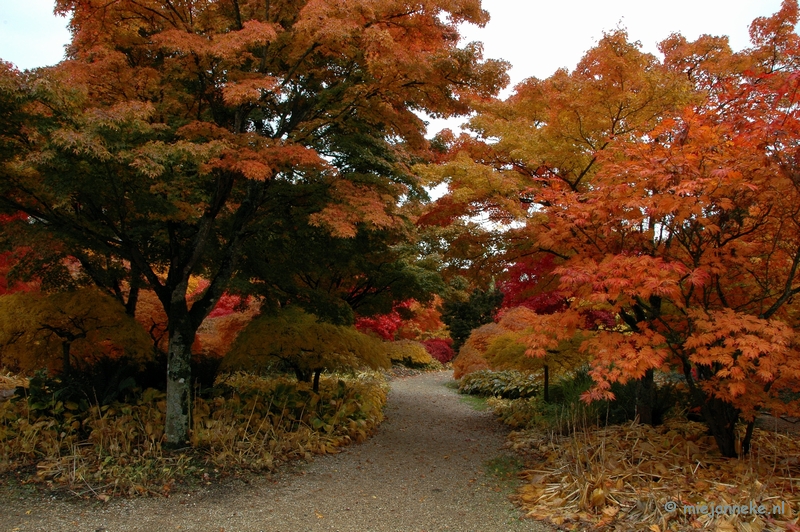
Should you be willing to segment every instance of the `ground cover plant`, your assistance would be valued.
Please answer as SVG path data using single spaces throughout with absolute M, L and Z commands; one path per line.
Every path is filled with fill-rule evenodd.
M 167 494 L 178 484 L 208 482 L 215 478 L 247 471 L 270 471 L 285 461 L 331 452 L 353 441 L 363 441 L 382 420 L 387 388 L 382 377 L 374 373 L 321 378 L 318 393 L 312 391 L 311 384 L 279 376 L 264 377 L 242 373 L 221 376 L 214 387 L 193 398 L 193 413 L 189 444 L 183 449 L 168 451 L 164 444 L 165 393 L 154 389 L 139 391 L 125 402 L 115 401 L 105 405 L 59 399 L 60 380 L 49 378 L 36 378 L 28 388 L 19 388 L 16 396 L 0 403 L 0 473 L 6 480 L 47 486 L 80 495 L 104 498 L 115 495 Z
M 541 394 L 540 378 L 536 375 L 513 370 L 499 371 L 482 370 L 468 374 L 459 381 L 458 389 L 460 393 L 490 397 L 497 397 L 511 399 L 526 398 Z

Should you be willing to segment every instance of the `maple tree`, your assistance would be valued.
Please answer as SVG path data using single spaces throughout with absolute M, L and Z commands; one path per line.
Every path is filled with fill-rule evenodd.
M 418 187 L 409 165 L 427 154 L 424 125 L 416 110 L 443 117 L 469 112 L 473 98 L 491 97 L 506 81 L 505 62 L 482 60 L 479 44 L 458 47 L 458 23 L 486 23 L 479 0 L 332 2 L 320 0 L 206 2 L 150 0 L 58 0 L 57 11 L 71 16 L 72 39 L 65 61 L 52 69 L 22 74 L 5 66 L 0 74 L 0 104 L 11 110 L 2 117 L 2 202 L 8 210 L 27 214 L 31 231 L 46 231 L 65 246 L 65 255 L 110 259 L 113 281 L 153 289 L 167 317 L 168 349 L 166 439 L 168 445 L 183 445 L 188 432 L 191 348 L 198 328 L 222 296 L 279 183 L 325 182 L 332 200 L 309 219 L 339 237 L 352 237 L 360 226 L 377 229 L 394 226 L 397 200 Z M 210 283 L 202 296 L 190 303 L 186 298 L 190 276 L 203 275 Z
M 776 16 L 757 19 L 751 27 L 752 48 L 734 54 L 724 38 L 702 37 L 693 43 L 675 34 L 661 44 L 664 62 L 642 52 L 619 31 L 606 35 L 572 72 L 561 71 L 546 80 L 525 80 L 507 101 L 487 104 L 470 124 L 481 138 L 455 141 L 460 150 L 446 164 L 424 170 L 433 179 L 448 179 L 451 197 L 433 209 L 447 207 L 448 216 L 467 215 L 480 207 L 506 225 L 497 231 L 506 264 L 550 260 L 563 307 L 529 315 L 529 326 L 522 338 L 529 356 L 542 356 L 580 331 L 590 332 L 580 346 L 591 361 L 595 386 L 584 399 L 611 398 L 610 383 L 641 379 L 639 410 L 641 421 L 649 421 L 654 370 L 677 370 L 684 376 L 693 404 L 698 406 L 724 457 L 748 452 L 754 419 L 760 410 L 797 414 L 799 405 L 788 392 L 800 390 L 800 363 L 796 343 L 797 311 L 793 296 L 799 292 L 800 230 L 798 184 L 798 68 L 797 2 L 786 0 Z M 736 423 L 742 418 L 749 424 L 739 447 Z
M 141 364 L 152 359 L 152 348 L 146 334 L 130 316 L 125 315 L 124 308 L 112 298 L 93 288 L 48 294 L 37 292 L 21 292 L 0 297 L 0 359 L 3 365 L 26 374 L 32 374 L 36 369 L 46 368 L 57 371 L 69 378 L 75 370 L 84 370 L 102 359 L 117 359 L 122 357 Z
M 263 315 L 250 322 L 237 338 L 230 352 L 224 358 L 222 368 L 227 371 L 244 370 L 254 371 L 287 370 L 293 371 L 300 382 L 313 382 L 313 391 L 318 393 L 320 376 L 323 371 L 348 370 L 362 366 L 368 366 L 374 369 L 388 368 L 390 364 L 386 349 L 380 340 L 359 332 L 350 326 L 336 325 L 319 321 L 316 317 L 296 307 L 281 310 L 277 315 Z
M 455 357 L 455 353 L 452 347 L 452 339 L 436 338 L 431 338 L 429 339 L 420 341 L 431 356 L 433 358 L 437 360 L 443 364 L 451 361 Z
M 479 370 L 488 369 L 493 371 L 514 370 L 542 374 L 542 396 L 545 402 L 550 401 L 550 381 L 552 376 L 563 375 L 585 365 L 587 358 L 580 348 L 588 333 L 577 332 L 573 337 L 562 339 L 558 344 L 550 345 L 544 353 L 536 357 L 527 356 L 527 339 L 534 331 L 530 330 L 532 322 L 536 324 L 538 313 L 526 306 L 522 305 L 504 310 L 498 317 L 497 321 L 482 326 L 472 331 L 454 364 L 454 377 L 459 378 Z
M 400 339 L 415 340 L 424 340 L 440 338 L 447 336 L 445 325 L 442 321 L 439 308 L 443 300 L 434 292 L 430 292 L 425 297 L 431 301 L 424 304 L 415 299 L 409 299 L 394 304 L 391 311 L 387 313 L 357 316 L 354 324 L 358 330 L 372 334 L 388 341 Z M 437 279 L 435 284 L 429 285 L 438 290 L 441 286 Z
M 350 238 L 332 235 L 328 229 L 313 225 L 313 217 L 333 201 L 329 182 L 310 179 L 303 183 L 276 184 L 273 190 L 274 203 L 268 209 L 270 215 L 262 218 L 263 230 L 258 230 L 244 255 L 237 281 L 237 289 L 260 295 L 266 304 L 278 307 L 297 305 L 331 323 L 350 325 L 356 318 L 391 313 L 395 305 L 410 299 L 426 302 L 444 288 L 434 262 L 421 259 L 415 244 L 414 226 L 402 207 L 394 212 L 392 227 L 376 228 L 363 225 L 356 226 Z

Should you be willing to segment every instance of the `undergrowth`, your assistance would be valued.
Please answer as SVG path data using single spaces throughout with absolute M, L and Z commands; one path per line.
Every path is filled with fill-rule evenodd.
M 540 428 L 566 434 L 593 426 L 624 423 L 636 418 L 637 389 L 635 380 L 625 384 L 613 383 L 611 390 L 617 398 L 612 401 L 595 401 L 588 404 L 580 398 L 592 385 L 593 381 L 585 370 L 580 370 L 556 380 L 549 388 L 549 400 L 545 401 L 541 393 L 541 375 L 510 370 L 502 371 L 482 370 L 466 375 L 459 381 L 458 388 L 460 393 L 487 398 L 486 403 L 503 422 L 515 429 Z M 654 417 L 661 421 L 669 413 L 678 414 L 688 407 L 682 402 L 675 383 L 662 377 L 656 392 L 656 401 L 653 406 Z
M 141 391 L 124 403 L 117 401 L 104 405 L 60 399 L 56 387 L 41 386 L 0 403 L 0 474 L 21 482 L 67 489 L 76 494 L 93 496 L 167 494 L 178 483 L 209 482 L 217 477 L 244 471 L 267 471 L 288 460 L 335 452 L 337 448 L 353 441 L 363 441 L 382 419 L 387 390 L 384 380 L 376 374 L 321 379 L 319 394 L 312 392 L 311 385 L 283 377 L 266 378 L 242 373 L 227 376 L 194 400 L 190 447 L 176 451 L 163 449 L 166 402 L 164 393 L 153 389 Z
M 489 397 L 498 397 L 511 399 L 530 397 L 540 394 L 540 377 L 533 374 L 512 370 L 499 371 L 481 370 L 464 376 L 459 382 L 459 393 Z

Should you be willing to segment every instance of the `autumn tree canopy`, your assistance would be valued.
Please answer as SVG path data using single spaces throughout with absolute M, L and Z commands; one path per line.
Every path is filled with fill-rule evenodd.
M 448 163 L 425 170 L 432 179 L 446 179 L 452 192 L 436 206 L 428 218 L 468 215 L 482 208 L 503 225 L 492 238 L 502 240 L 503 260 L 518 281 L 538 277 L 559 300 L 553 312 L 532 314 L 526 334 L 521 335 L 529 356 L 541 356 L 581 331 L 590 331 L 580 348 L 590 357 L 596 385 L 585 398 L 609 398 L 611 382 L 652 378 L 653 370 L 677 370 L 685 376 L 693 403 L 699 407 L 724 456 L 747 452 L 754 417 L 761 408 L 777 413 L 798 413 L 798 401 L 788 401 L 786 392 L 800 389 L 800 358 L 797 351 L 797 307 L 793 296 L 800 292 L 800 192 L 797 167 L 800 136 L 798 106 L 800 40 L 794 29 L 798 21 L 797 2 L 788 0 L 774 17 L 756 19 L 751 27 L 752 48 L 734 54 L 724 38 L 701 37 L 693 43 L 675 34 L 660 44 L 665 60 L 644 53 L 620 31 L 607 34 L 572 72 L 560 71 L 546 80 L 530 79 L 520 84 L 508 100 L 485 105 L 470 125 L 479 137 L 450 142 L 457 152 Z M 751 422 L 741 450 L 736 448 L 735 425 L 740 418 Z M 533 268 L 528 277 L 517 269 L 521 261 L 550 269 Z
M 198 328 L 225 290 L 278 185 L 324 180 L 333 199 L 308 220 L 338 237 L 351 237 L 359 226 L 380 229 L 398 224 L 397 199 L 420 192 L 409 165 L 428 156 L 424 124 L 415 111 L 448 117 L 470 111 L 473 100 L 491 96 L 506 82 L 504 62 L 482 61 L 480 44 L 458 47 L 458 23 L 484 24 L 488 19 L 478 0 L 434 0 L 421 3 L 300 1 L 262 2 L 239 0 L 200 2 L 61 0 L 56 10 L 71 15 L 72 40 L 65 61 L 49 71 L 23 74 L 6 67 L 0 73 L 0 106 L 10 109 L 2 118 L 2 201 L 6 210 L 27 214 L 29 231 L 44 231 L 63 244 L 65 256 L 108 257 L 123 293 L 142 283 L 156 293 L 169 322 L 167 442 L 176 446 L 186 440 L 189 419 L 190 349 Z M 186 295 L 190 276 L 200 273 L 211 282 L 202 297 L 189 304 Z

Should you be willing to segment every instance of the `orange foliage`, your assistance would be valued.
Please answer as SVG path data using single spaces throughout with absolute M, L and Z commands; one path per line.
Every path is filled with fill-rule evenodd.
M 685 378 L 694 404 L 699 406 L 724 455 L 736 456 L 734 430 L 737 419 L 752 420 L 761 409 L 800 414 L 800 401 L 785 401 L 787 392 L 800 392 L 799 308 L 794 297 L 800 290 L 800 38 L 794 31 L 799 18 L 796 0 L 786 0 L 776 16 L 758 19 L 751 25 L 752 48 L 734 54 L 723 39 L 702 37 L 693 43 L 674 35 L 662 43 L 665 61 L 641 52 L 621 31 L 606 35 L 572 72 L 560 71 L 546 80 L 526 80 L 507 101 L 488 103 L 470 125 L 484 137 L 500 139 L 490 144 L 475 140 L 463 143 L 463 150 L 442 167 L 427 171 L 434 176 L 449 177 L 450 194 L 460 202 L 483 208 L 495 219 L 514 218 L 519 224 L 500 235 L 509 250 L 504 258 L 513 263 L 517 256 L 554 255 L 558 262 L 553 272 L 568 306 L 549 316 L 537 316 L 523 338 L 530 356 L 541 356 L 577 331 L 589 331 L 580 347 L 591 359 L 596 387 L 585 395 L 586 400 L 610 397 L 610 383 L 652 375 L 652 370 L 678 370 Z M 593 312 L 615 317 L 615 324 L 585 319 Z

